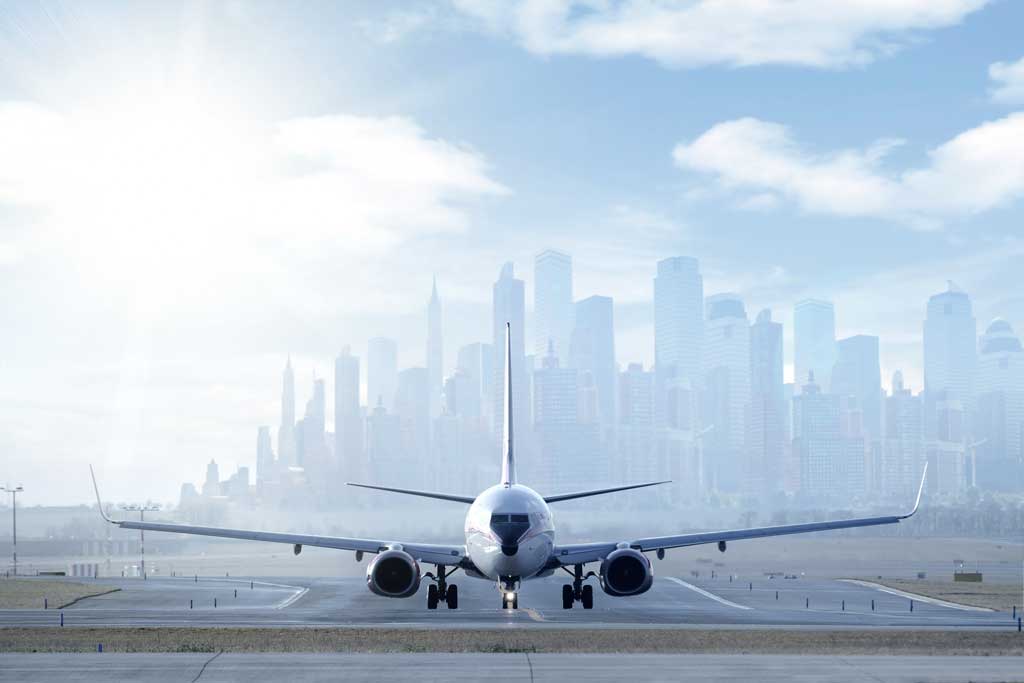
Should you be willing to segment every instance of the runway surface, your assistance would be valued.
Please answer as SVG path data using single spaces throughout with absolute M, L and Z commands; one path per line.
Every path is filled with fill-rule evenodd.
M 594 681 L 644 680 L 649 681 L 721 681 L 750 680 L 791 683 L 848 681 L 883 682 L 1009 681 L 1022 679 L 1020 657 L 1005 657 L 717 655 L 527 654 L 408 654 L 386 655 L 350 654 L 10 654 L 0 655 L 0 681 L 74 682 L 84 680 L 178 682 L 246 680 L 250 683 L 287 680 L 322 681 L 417 680 L 561 681 L 583 679 Z
M 370 594 L 361 578 L 320 578 L 239 579 L 207 578 L 97 579 L 98 583 L 120 586 L 120 591 L 83 600 L 63 610 L 24 609 L 0 611 L 0 626 L 56 626 L 63 612 L 64 626 L 227 626 L 300 627 L 307 626 L 443 628 L 690 628 L 782 626 L 792 628 L 820 628 L 1007 629 L 1013 626 L 1009 614 L 901 596 L 878 587 L 839 580 L 773 579 L 736 580 L 659 577 L 649 592 L 637 597 L 613 598 L 596 589 L 594 610 L 562 610 L 560 598 L 563 580 L 556 576 L 523 583 L 518 610 L 500 610 L 500 597 L 492 583 L 456 575 L 451 580 L 459 585 L 460 608 L 426 610 L 426 581 L 415 596 L 407 599 L 387 599 Z

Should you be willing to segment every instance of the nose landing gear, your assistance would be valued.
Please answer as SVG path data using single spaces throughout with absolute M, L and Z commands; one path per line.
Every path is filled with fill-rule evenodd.
M 502 609 L 518 609 L 518 580 L 513 577 L 508 577 L 502 579 L 499 583 L 498 588 L 502 598 Z
M 578 600 L 581 603 L 584 609 L 593 609 L 593 585 L 584 585 L 583 582 L 588 578 L 597 576 L 594 572 L 590 572 L 584 575 L 582 563 L 574 566 L 574 572 L 569 572 L 568 568 L 562 567 L 565 571 L 573 576 L 573 580 L 572 584 L 565 584 L 562 588 L 562 603 L 563 609 L 571 609 Z
M 443 565 L 436 565 L 437 575 L 432 574 L 428 572 L 423 576 L 430 579 L 434 582 L 428 586 L 427 600 L 427 607 L 432 610 L 437 609 L 439 602 L 445 602 L 449 609 L 458 609 L 458 588 L 456 584 L 448 585 L 446 578 L 456 571 L 458 567 L 453 568 L 446 572 L 446 567 Z

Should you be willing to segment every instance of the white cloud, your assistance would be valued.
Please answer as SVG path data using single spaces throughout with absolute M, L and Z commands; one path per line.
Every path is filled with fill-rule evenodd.
M 999 62 L 990 64 L 988 74 L 994 86 L 989 90 L 992 100 L 999 103 L 1012 104 L 1024 103 L 1024 57 L 1013 63 Z
M 847 149 L 824 153 L 810 152 L 796 143 L 789 129 L 780 124 L 747 118 L 717 124 L 691 142 L 678 144 L 672 153 L 676 164 L 682 169 L 713 175 L 721 188 L 770 192 L 792 200 L 805 212 L 852 217 L 870 217 L 900 221 L 921 228 L 935 227 L 950 218 L 979 213 L 1011 202 L 1024 194 L 1024 113 L 1016 113 L 966 131 L 928 152 L 928 164 L 899 172 L 890 172 L 880 164 L 890 150 L 901 142 L 890 139 L 879 141 L 865 149 Z
M 508 3 L 483 0 L 452 0 L 458 9 L 478 19 L 487 30 L 512 36 L 530 51 L 540 55 L 573 54 L 597 57 L 642 56 L 676 69 L 717 64 L 736 67 L 769 64 L 840 68 L 863 64 L 896 51 L 915 38 L 918 32 L 956 25 L 967 15 L 985 6 L 989 0 L 743 0 L 732 3 L 715 0 L 523 0 Z

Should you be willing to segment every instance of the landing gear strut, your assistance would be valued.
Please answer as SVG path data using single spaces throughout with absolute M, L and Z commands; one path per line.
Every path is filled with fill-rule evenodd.
M 562 588 L 562 603 L 563 609 L 571 609 L 576 601 L 581 602 L 584 609 L 593 609 L 593 585 L 584 585 L 584 581 L 588 578 L 596 576 L 595 572 L 590 572 L 584 575 L 582 564 L 576 564 L 572 573 L 567 568 L 563 567 L 565 571 L 573 576 L 573 580 L 572 584 L 565 584 Z
M 456 584 L 447 585 L 447 578 L 459 568 L 455 567 L 448 571 L 444 565 L 436 565 L 437 576 L 428 572 L 424 576 L 434 582 L 428 586 L 427 601 L 427 607 L 432 610 L 437 608 L 439 602 L 446 602 L 448 609 L 458 609 L 458 588 Z

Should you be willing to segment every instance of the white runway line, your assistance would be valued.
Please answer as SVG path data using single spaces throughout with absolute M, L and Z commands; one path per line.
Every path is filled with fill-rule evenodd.
M 303 588 L 274 606 L 274 609 L 278 610 L 283 609 L 289 606 L 306 594 L 309 590 L 309 588 Z
M 989 608 L 960 604 L 888 587 L 883 585 L 871 582 L 851 579 L 840 579 L 841 581 L 866 587 L 875 589 L 879 591 L 902 597 L 920 602 L 963 611 L 990 612 L 996 611 Z
M 667 579 L 719 603 L 731 607 L 743 610 L 750 610 L 753 608 L 732 602 L 698 587 L 683 580 L 675 577 L 666 577 Z

